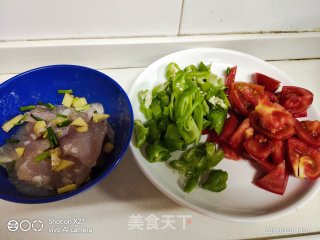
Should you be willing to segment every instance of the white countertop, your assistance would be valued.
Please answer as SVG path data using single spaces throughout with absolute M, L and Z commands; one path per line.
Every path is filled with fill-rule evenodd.
M 295 234 L 305 230 L 319 235 L 307 237 L 317 240 L 320 236 L 320 193 L 302 208 L 280 218 L 259 222 L 232 222 L 206 217 L 177 205 L 155 188 L 147 179 L 136 165 L 130 150 L 129 149 L 124 158 L 111 174 L 96 186 L 74 197 L 58 202 L 39 205 L 28 205 L 12 203 L 0 200 L 1 217 L 0 222 L 0 233 L 1 239 L 48 239 L 70 239 L 169 239 L 244 239 L 281 236 L 286 234 L 278 232 L 290 231 Z M 298 61 L 272 61 L 271 63 L 285 72 L 301 86 L 311 90 L 315 95 L 314 103 L 319 110 L 320 106 L 320 60 L 300 60 Z M 117 80 L 127 92 L 143 68 L 126 68 L 124 69 L 109 69 L 101 71 Z M 39 233 L 31 229 L 25 232 L 20 231 L 10 232 L 7 227 L 7 222 L 13 219 L 19 221 L 26 220 L 32 222 L 37 219 L 43 222 L 44 227 Z M 165 229 L 146 229 L 147 218 L 156 217 L 164 221 L 167 215 L 171 215 L 173 229 L 163 223 L 159 227 Z M 72 227 L 74 219 L 81 219 L 78 226 L 93 232 L 82 233 L 68 232 L 52 233 L 49 229 L 54 228 Z M 138 220 L 138 214 L 142 221 L 141 230 L 136 228 L 129 230 L 134 220 Z M 0 83 L 13 75 L 0 75 Z M 183 218 L 186 218 L 186 225 L 183 227 Z M 58 225 L 58 220 L 66 222 Z

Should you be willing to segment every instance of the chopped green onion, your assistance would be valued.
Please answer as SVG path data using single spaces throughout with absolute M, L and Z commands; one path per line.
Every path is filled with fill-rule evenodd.
M 38 101 L 38 105 L 40 105 L 44 106 L 48 109 L 50 110 L 54 110 L 56 108 L 53 104 L 49 103 L 47 103 L 47 104 L 40 101 Z
M 50 157 L 51 156 L 50 152 L 46 151 L 47 152 L 44 152 L 36 156 L 34 159 L 35 162 L 40 162 Z
M 23 106 L 19 108 L 21 112 L 22 111 L 27 111 L 35 109 L 37 107 L 34 105 L 30 105 L 28 106 Z
M 71 122 L 68 118 L 67 120 L 64 120 L 64 121 L 57 124 L 59 128 L 60 127 L 64 127 L 67 126 L 71 124 Z
M 72 94 L 73 92 L 73 90 L 69 89 L 71 90 L 58 90 L 58 93 L 61 94 L 69 93 Z
M 78 112 L 87 110 L 91 107 L 90 104 L 88 104 L 82 107 L 75 108 L 76 111 Z
M 67 118 L 67 115 L 62 114 L 58 113 L 56 114 L 58 117 Z
M 8 173 L 13 173 L 15 166 L 16 161 L 13 161 L 6 164 L 6 169 Z
M 45 121 L 43 119 L 32 114 L 30 114 L 31 117 L 37 121 Z
M 8 143 L 18 143 L 21 141 L 18 139 L 11 138 L 9 139 L 5 139 L 5 142 Z
M 47 106 L 47 108 L 51 109 L 49 110 L 54 110 L 56 108 L 53 104 L 49 103 L 45 106 Z
M 59 145 L 57 138 L 54 131 L 52 127 L 48 127 L 47 129 L 48 133 L 48 139 L 51 147 L 54 148 L 58 147 Z

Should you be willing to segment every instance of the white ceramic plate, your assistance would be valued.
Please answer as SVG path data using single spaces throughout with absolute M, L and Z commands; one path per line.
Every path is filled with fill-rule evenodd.
M 160 190 L 171 199 L 181 205 L 206 215 L 225 219 L 247 221 L 254 220 L 254 221 L 267 219 L 281 215 L 296 210 L 301 207 L 314 196 L 320 187 L 320 181 L 310 182 L 304 181 L 290 176 L 285 194 L 282 196 L 268 192 L 255 186 L 252 182 L 257 170 L 247 161 L 239 160 L 241 161 L 223 160 L 216 168 L 226 170 L 229 176 L 227 189 L 219 193 L 214 193 L 197 187 L 190 194 L 184 193 L 179 185 L 181 178 L 179 174 L 171 169 L 164 163 L 149 163 L 131 141 L 131 149 L 135 157 L 137 164 L 150 181 Z M 165 81 L 165 74 L 166 66 L 171 62 L 175 62 L 182 68 L 191 64 L 197 65 L 201 60 L 206 64 L 212 64 L 211 71 L 221 77 L 227 67 L 237 65 L 238 67 L 236 78 L 237 81 L 251 81 L 251 74 L 255 72 L 260 72 L 280 80 L 283 85 L 291 85 L 302 86 L 302 83 L 296 84 L 286 75 L 275 67 L 264 61 L 252 56 L 239 52 L 224 49 L 204 48 L 180 51 L 166 56 L 156 61 L 144 70 L 136 80 L 129 94 L 133 109 L 135 119 L 145 120 L 139 109 L 138 92 L 145 89 L 151 89 L 155 86 Z M 313 119 L 320 119 L 320 115 L 313 106 L 308 111 L 308 118 Z

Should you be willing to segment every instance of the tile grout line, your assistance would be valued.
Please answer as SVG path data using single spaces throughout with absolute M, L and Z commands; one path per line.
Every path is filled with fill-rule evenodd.
M 181 28 L 183 15 L 184 1 L 182 0 L 180 15 L 179 24 L 178 34 L 173 36 L 181 38 L 186 37 L 201 37 L 205 36 L 210 37 L 216 36 L 237 35 L 258 35 L 256 34 L 262 35 L 275 34 L 279 35 L 284 34 L 292 34 L 315 33 L 320 33 L 320 31 L 309 30 L 291 31 L 263 31 L 241 32 L 220 32 L 212 33 L 208 32 L 198 33 L 187 33 L 181 34 Z M 128 36 L 102 36 L 80 37 L 75 37 L 53 38 L 45 38 L 23 39 L 0 40 L 0 43 L 23 42 L 27 42 L 50 41 L 59 41 L 90 40 L 107 40 L 140 39 L 166 38 L 173 37 L 170 35 L 130 35 Z
M 182 20 L 184 8 L 184 0 L 180 0 L 182 1 L 181 4 L 180 18 L 179 21 L 178 32 L 177 36 L 179 37 L 181 34 L 181 30 Z

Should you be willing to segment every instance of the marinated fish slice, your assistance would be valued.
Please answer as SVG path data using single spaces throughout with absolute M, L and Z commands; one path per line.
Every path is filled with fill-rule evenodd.
M 114 136 L 115 134 L 113 129 L 109 123 L 107 122 L 106 121 L 107 127 L 107 131 L 105 139 L 105 143 L 109 142 L 110 143 L 114 144 Z
M 79 117 L 80 117 L 85 121 L 88 123 L 92 117 L 94 113 L 101 113 L 101 115 L 104 111 L 103 105 L 99 103 L 92 103 L 94 104 L 90 104 L 90 108 L 87 110 L 81 112 L 77 112 L 74 108 L 68 108 L 62 105 L 57 106 L 55 112 L 57 114 L 61 114 L 67 116 L 69 120 L 73 121 L 74 120 Z
M 72 126 L 68 126 L 66 127 L 62 127 L 54 129 L 54 131 L 58 139 L 62 138 L 67 135 L 69 134 L 71 128 L 73 128 Z
M 46 187 L 36 187 L 33 183 L 29 181 L 25 181 L 18 179 L 15 172 L 11 174 L 10 173 L 9 179 L 10 181 L 15 187 L 18 191 L 27 195 L 38 197 L 41 197 L 48 196 L 56 194 L 56 192 L 54 189 Z
M 4 164 L 9 163 L 17 159 L 18 157 L 15 151 L 15 146 L 13 146 L 17 144 L 6 144 L 1 147 L 0 148 L 0 164 Z
M 52 175 L 51 166 L 51 160 L 45 160 L 38 162 L 35 161 L 34 158 L 50 148 L 50 143 L 46 140 L 37 140 L 35 141 L 31 141 L 26 148 L 24 154 L 23 158 L 21 158 L 16 162 L 15 167 L 16 172 L 18 179 L 28 181 L 30 181 L 40 188 L 40 186 L 44 187 L 48 185 L 51 180 Z
M 41 119 L 47 122 L 47 123 L 52 121 L 53 120 L 57 117 L 55 111 L 50 110 L 44 106 L 37 106 L 36 108 L 30 111 L 30 115 L 31 117 L 33 116 L 37 118 Z
M 75 130 L 75 128 L 71 128 L 69 134 L 59 140 L 61 148 L 63 154 L 72 156 L 78 159 L 85 166 L 90 168 L 96 165 L 97 158 L 99 157 L 107 130 L 107 123 L 104 121 L 97 123 L 93 123 L 91 120 L 89 123 L 89 127 L 87 132 L 80 133 Z
M 79 162 L 79 160 L 71 156 L 64 156 L 63 154 L 62 159 L 63 159 L 75 162 L 74 163 L 73 165 L 59 172 L 61 176 L 54 184 L 55 188 L 59 188 L 69 184 L 77 184 L 78 186 L 85 182 L 89 177 L 91 170 L 91 168 L 86 167 Z
M 20 141 L 16 143 L 7 143 L 0 147 L 0 163 L 8 163 L 17 160 L 18 156 L 15 150 L 15 149 L 19 147 L 24 147 L 31 143 L 30 142 L 34 140 L 33 125 L 32 123 L 28 123 L 19 129 L 17 133 L 12 136 L 11 139 L 14 139 Z

